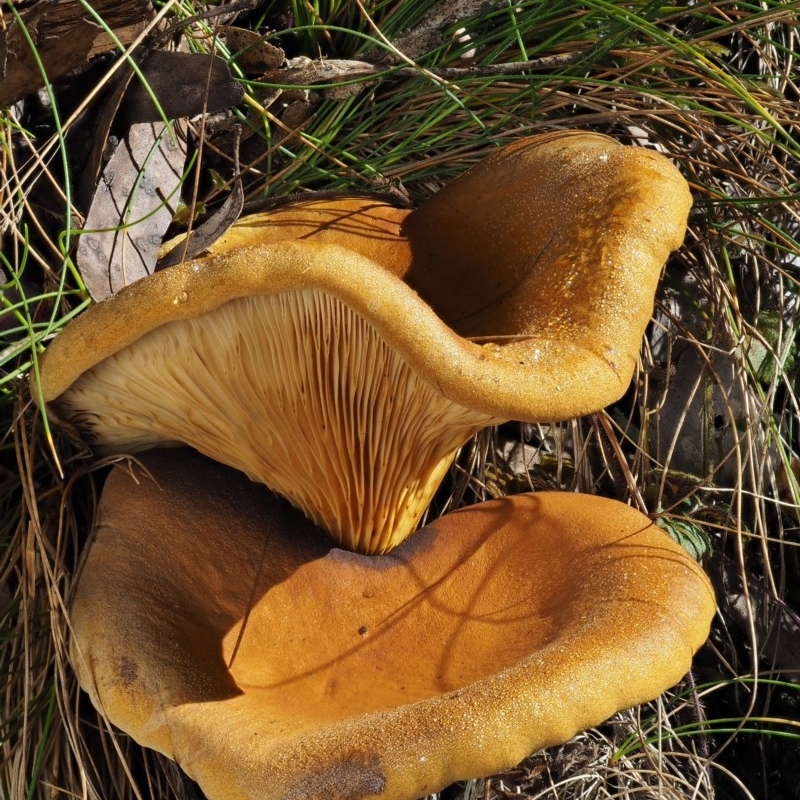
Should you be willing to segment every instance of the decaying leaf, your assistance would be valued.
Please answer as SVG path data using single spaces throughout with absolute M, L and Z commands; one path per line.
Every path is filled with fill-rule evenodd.
M 484 12 L 500 4 L 495 0 L 445 0 L 432 5 L 429 10 L 414 28 L 403 33 L 392 42 L 393 46 L 409 59 L 415 59 L 445 44 L 443 31 L 452 24 Z M 394 60 L 391 56 L 385 54 L 383 60 Z
M 328 99 L 340 100 L 355 95 L 387 74 L 394 78 L 416 77 L 420 72 L 417 66 L 396 68 L 387 73 L 387 62 L 377 63 L 356 60 L 316 59 L 301 56 L 287 60 L 282 68 L 269 71 L 262 77 L 262 81 L 280 86 L 313 87 L 309 94 Z M 426 73 L 445 80 L 458 80 L 470 77 L 502 77 L 521 74 L 532 71 L 554 69 L 576 58 L 573 52 L 531 60 L 463 67 L 425 68 Z M 285 96 L 287 91 L 279 87 L 264 104 L 268 105 Z
M 299 98 L 286 101 L 280 113 L 280 119 L 286 129 L 278 132 L 277 139 L 282 145 L 289 147 L 298 146 L 301 138 L 286 131 L 300 131 L 311 118 L 314 112 L 314 105 L 309 98 Z
M 648 377 L 648 386 L 654 397 L 661 398 L 659 414 L 648 417 L 648 435 L 650 451 L 657 462 L 670 472 L 691 474 L 719 486 L 732 487 L 741 484 L 742 476 L 749 470 L 760 473 L 779 461 L 775 447 L 767 442 L 762 429 L 746 426 L 747 409 L 757 409 L 760 403 L 758 395 L 747 380 L 746 364 L 740 348 L 735 347 L 721 319 L 708 313 L 705 303 L 697 299 L 700 294 L 693 273 L 686 273 L 655 314 L 656 323 L 651 344 L 653 366 Z
M 105 154 L 110 132 L 128 87 L 134 75 L 133 70 L 127 66 L 122 68 L 114 78 L 107 96 L 100 106 L 98 112 L 92 116 L 93 136 L 89 137 L 91 142 L 88 156 L 78 177 L 77 183 L 78 191 L 77 195 L 82 208 L 88 208 L 95 190 Z
M 749 641 L 754 628 L 759 647 L 758 658 L 789 675 L 797 675 L 800 670 L 800 618 L 794 610 L 772 594 L 760 578 L 750 571 L 746 572 L 746 592 L 739 565 L 724 557 L 709 564 L 710 571 L 722 613 L 730 616 Z
M 206 250 L 224 234 L 238 219 L 244 206 L 244 192 L 240 170 L 240 148 L 241 126 L 236 126 L 233 150 L 235 177 L 232 189 L 222 206 L 218 209 L 196 229 L 188 231 L 184 237 L 179 237 L 177 244 L 166 252 L 157 265 L 157 269 L 163 269 L 193 258 Z
M 139 62 L 142 75 L 159 103 L 159 108 L 167 119 L 215 113 L 238 103 L 243 95 L 243 88 L 233 79 L 226 63 L 217 57 L 176 52 L 146 52 L 142 49 L 133 56 Z M 137 123 L 162 121 L 162 117 L 140 79 L 134 81 L 135 73 L 127 63 L 115 76 L 110 90 L 94 117 L 93 145 L 79 178 L 79 200 L 84 207 L 88 205 L 97 182 L 105 152 L 109 133 L 115 121 L 130 125 Z
M 303 56 L 287 60 L 285 67 L 267 72 L 263 77 L 263 82 L 294 86 L 314 86 L 322 97 L 333 99 L 343 99 L 358 93 L 371 81 L 367 80 L 370 76 L 377 76 L 384 69 L 364 61 L 331 59 L 313 59 Z
M 227 26 L 220 29 L 219 36 L 224 40 L 238 67 L 248 75 L 260 75 L 270 70 L 279 68 L 285 60 L 285 54 L 283 49 L 268 42 L 261 36 L 254 31 L 231 26 Z
M 99 302 L 132 282 L 153 272 L 163 237 L 171 221 L 177 203 L 186 153 L 183 136 L 175 136 L 175 130 L 159 122 L 133 124 L 126 138 L 119 143 L 105 168 L 93 198 L 77 248 L 77 265 L 92 297 Z
M 241 180 L 237 179 L 233 185 L 232 191 L 221 206 L 209 218 L 171 249 L 158 263 L 157 268 L 162 269 L 178 264 L 195 257 L 205 251 L 227 231 L 238 219 L 244 205 L 244 193 Z
M 207 54 L 157 50 L 148 54 L 142 64 L 141 70 L 145 80 L 132 82 L 126 94 L 122 110 L 125 120 L 130 123 L 154 122 L 164 119 L 174 119 L 218 112 L 236 105 L 242 100 L 244 93 L 242 86 L 234 79 L 225 61 L 219 57 Z M 158 100 L 158 108 L 153 101 L 153 95 Z

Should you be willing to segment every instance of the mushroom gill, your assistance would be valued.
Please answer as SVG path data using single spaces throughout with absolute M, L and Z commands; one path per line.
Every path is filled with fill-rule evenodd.
M 105 359 L 77 379 L 53 406 L 59 415 L 71 420 L 102 453 L 138 452 L 159 445 L 188 444 L 221 463 L 230 464 L 287 497 L 345 548 L 362 552 L 386 552 L 414 529 L 452 460 L 454 451 L 471 435 L 501 418 L 448 401 L 432 382 L 426 381 L 353 309 L 332 296 L 311 288 L 236 298 L 203 315 L 167 323 Z

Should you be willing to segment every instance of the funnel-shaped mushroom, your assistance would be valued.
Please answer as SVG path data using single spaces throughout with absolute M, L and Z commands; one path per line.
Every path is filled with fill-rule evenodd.
M 41 395 L 53 414 L 80 429 L 100 451 L 133 452 L 161 444 L 186 443 L 281 492 L 345 547 L 365 552 L 386 552 L 412 532 L 458 447 L 482 427 L 504 420 L 553 421 L 591 412 L 620 397 L 629 382 L 661 268 L 671 250 L 681 243 L 691 199 L 684 179 L 664 157 L 593 134 L 538 136 L 495 154 L 408 216 L 369 201 L 313 204 L 244 222 L 212 254 L 143 279 L 80 316 L 50 346 L 41 366 Z M 267 243 L 242 245 L 240 237 L 250 235 Z M 280 241 L 280 229 L 297 238 Z
M 238 473 L 187 450 L 143 453 L 143 469 L 116 466 L 104 489 L 98 521 L 72 604 L 72 659 L 82 685 L 111 721 L 142 743 L 176 760 L 212 800 L 313 800 L 346 799 L 413 800 L 457 780 L 507 769 L 535 749 L 565 741 L 578 731 L 599 723 L 618 710 L 655 697 L 682 677 L 707 634 L 715 603 L 707 578 L 694 561 L 644 516 L 617 501 L 568 493 L 526 494 L 480 504 L 436 520 L 386 556 L 362 556 L 333 548 L 296 509 Z

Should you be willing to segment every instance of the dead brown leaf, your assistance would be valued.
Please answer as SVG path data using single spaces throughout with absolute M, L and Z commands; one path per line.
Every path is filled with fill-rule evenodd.
M 270 70 L 279 68 L 285 60 L 285 54 L 283 49 L 268 42 L 256 32 L 247 29 L 231 26 L 220 28 L 219 36 L 225 41 L 228 48 L 234 56 L 236 63 L 247 75 L 260 75 Z
M 206 250 L 224 234 L 238 219 L 244 206 L 244 193 L 241 179 L 237 179 L 233 185 L 232 191 L 221 206 L 206 220 L 181 241 L 158 262 L 157 269 L 163 269 L 178 264 L 196 257 Z
M 125 139 L 119 143 L 105 168 L 92 200 L 83 232 L 79 237 L 76 259 L 77 265 L 92 297 L 98 301 L 115 293 L 125 286 L 153 272 L 163 237 L 172 219 L 177 203 L 186 153 L 184 136 L 178 137 L 161 122 L 134 124 Z
M 140 67 L 145 81 L 132 82 L 126 94 L 121 110 L 125 121 L 130 123 L 153 122 L 163 119 L 189 118 L 202 114 L 211 114 L 237 105 L 244 96 L 244 89 L 233 77 L 225 61 L 219 57 L 207 54 L 157 50 L 148 54 Z M 153 102 L 153 97 L 157 98 L 158 106 Z

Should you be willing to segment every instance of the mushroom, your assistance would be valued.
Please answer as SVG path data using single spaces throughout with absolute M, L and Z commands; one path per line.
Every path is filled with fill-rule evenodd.
M 56 338 L 42 358 L 40 383 L 32 391 L 53 416 L 74 427 L 101 453 L 131 453 L 159 445 L 187 444 L 284 494 L 344 547 L 366 553 L 388 552 L 413 531 L 458 448 L 482 427 L 507 420 L 554 421 L 590 413 L 619 398 L 629 384 L 662 264 L 682 240 L 691 199 L 685 180 L 665 157 L 594 134 L 559 133 L 533 137 L 494 154 L 409 215 L 363 200 L 308 206 L 242 222 L 212 254 L 144 278 L 80 316 Z
M 707 577 L 689 555 L 646 517 L 618 501 L 572 493 L 522 494 L 458 510 L 423 528 L 386 556 L 365 556 L 340 550 L 288 503 L 236 472 L 188 450 L 155 450 L 141 455 L 141 465 L 116 465 L 105 486 L 94 532 L 73 599 L 71 656 L 81 684 L 107 718 L 139 742 L 176 760 L 212 800 L 314 800 L 318 798 L 412 800 L 458 780 L 504 771 L 538 748 L 560 743 L 626 707 L 651 699 L 680 680 L 706 636 L 716 606 Z

